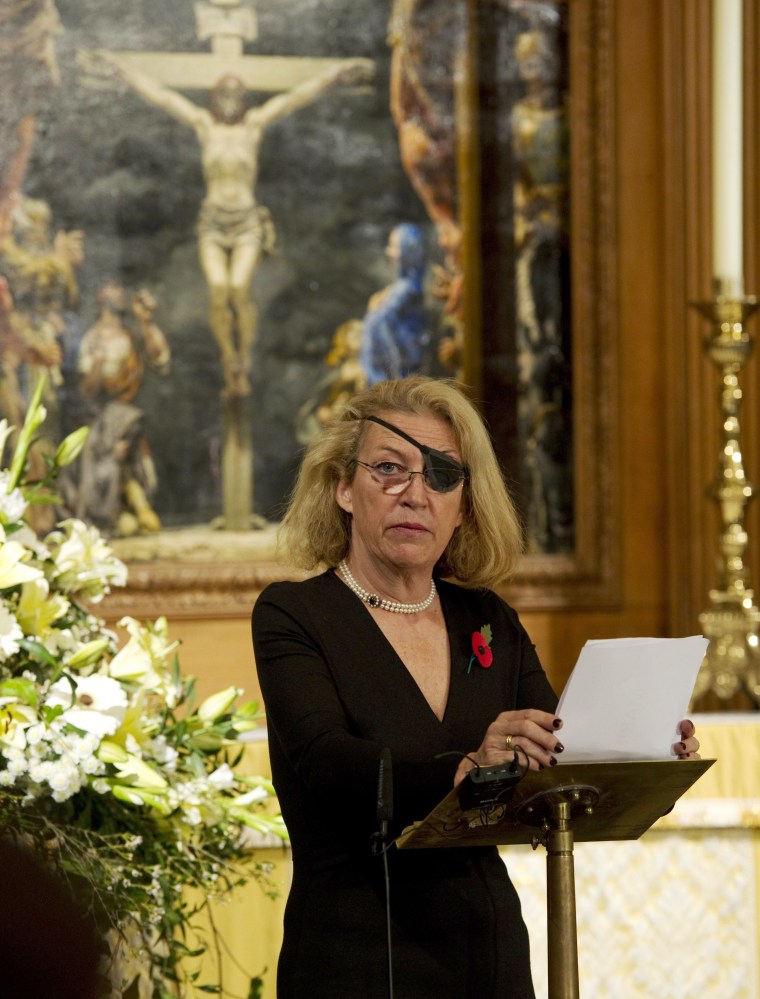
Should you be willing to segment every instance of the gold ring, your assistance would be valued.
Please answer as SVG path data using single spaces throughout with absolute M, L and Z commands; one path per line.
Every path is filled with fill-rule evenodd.
M 512 743 L 512 737 L 511 735 L 507 735 L 505 741 L 505 747 L 508 753 L 511 749 Z

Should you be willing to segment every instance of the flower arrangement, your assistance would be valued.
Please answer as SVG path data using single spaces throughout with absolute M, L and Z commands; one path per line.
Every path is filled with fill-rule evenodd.
M 55 502 L 55 479 L 80 451 L 88 430 L 75 431 L 45 460 L 46 472 L 36 481 L 29 480 L 29 455 L 45 415 L 40 386 L 29 406 L 9 467 L 0 469 L 0 836 L 12 835 L 51 861 L 96 920 L 108 954 L 109 995 L 127 994 L 153 999 L 177 995 L 180 983 L 194 980 L 187 933 L 209 900 L 254 877 L 268 890 L 267 866 L 253 862 L 243 839 L 246 827 L 285 839 L 285 828 L 273 805 L 271 782 L 237 772 L 244 749 L 239 736 L 257 726 L 257 704 L 236 705 L 241 691 L 229 687 L 196 704 L 194 679 L 182 676 L 165 618 L 146 624 L 127 617 L 119 623 L 125 643 L 91 610 L 113 587 L 126 584 L 126 570 L 94 528 L 74 519 L 65 519 L 44 537 L 38 537 L 25 520 L 31 504 Z M 0 464 L 13 429 L 3 419 L 0 423 Z M 206 992 L 221 992 L 219 984 L 199 986 Z M 185 888 L 200 889 L 189 902 Z

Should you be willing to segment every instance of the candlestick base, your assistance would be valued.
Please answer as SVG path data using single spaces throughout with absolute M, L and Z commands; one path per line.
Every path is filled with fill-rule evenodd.
M 703 634 L 710 642 L 694 688 L 693 698 L 695 702 L 709 692 L 714 694 L 722 701 L 729 701 L 738 694 L 745 694 L 755 707 L 760 706 L 760 647 L 757 640 L 760 629 L 760 610 L 754 605 L 752 594 L 748 592 L 745 602 L 737 604 L 731 594 L 719 591 L 710 591 L 711 607 L 701 613 L 699 619 Z
M 716 294 L 713 301 L 692 303 L 711 322 L 711 330 L 702 343 L 705 351 L 721 371 L 722 378 L 719 396 L 721 420 L 721 444 L 718 472 L 707 492 L 718 502 L 722 523 L 719 539 L 718 586 L 710 592 L 710 605 L 699 617 L 703 632 L 710 642 L 694 691 L 694 701 L 710 691 L 724 702 L 743 692 L 756 707 L 760 707 L 760 610 L 755 606 L 745 554 L 749 544 L 745 523 L 746 507 L 756 491 L 745 475 L 740 444 L 739 410 L 742 398 L 739 375 L 753 348 L 753 341 L 745 323 L 760 303 L 756 297 L 743 295 L 740 282 L 715 281 Z

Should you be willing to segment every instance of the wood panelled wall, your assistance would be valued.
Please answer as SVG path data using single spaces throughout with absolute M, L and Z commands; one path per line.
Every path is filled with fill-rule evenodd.
M 717 507 L 704 493 L 716 470 L 719 444 L 718 376 L 701 348 L 706 325 L 689 303 L 711 294 L 710 141 L 710 0 L 570 0 L 571 30 L 574 10 L 599 17 L 609 30 L 609 45 L 601 87 L 612 100 L 613 124 L 610 155 L 615 266 L 614 310 L 604 339 L 610 351 L 609 408 L 615 471 L 609 501 L 617 506 L 615 549 L 620 568 L 614 603 L 593 605 L 573 597 L 545 609 L 533 598 L 521 614 L 556 687 L 560 690 L 584 642 L 590 638 L 642 635 L 674 636 L 696 633 L 715 578 L 718 525 Z M 256 688 L 247 612 L 223 617 L 182 617 L 172 621 L 172 633 L 183 641 L 181 660 L 185 670 L 198 676 L 203 691 L 236 682 L 253 696 Z M 751 0 L 746 1 L 746 234 L 746 290 L 760 293 L 760 237 L 753 222 L 759 211 L 760 130 L 756 127 L 760 90 L 757 54 L 760 50 L 760 16 Z M 756 359 L 744 371 L 743 448 L 747 473 L 760 481 L 760 381 Z M 752 578 L 759 585 L 760 526 L 756 502 L 749 517 Z M 578 356 L 576 365 L 597 364 L 599 358 Z M 161 592 L 155 594 L 155 613 L 161 612 Z

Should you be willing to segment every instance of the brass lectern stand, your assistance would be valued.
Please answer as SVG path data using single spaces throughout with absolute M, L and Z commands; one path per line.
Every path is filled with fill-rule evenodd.
M 547 906 L 549 999 L 580 999 L 579 984 L 573 850 L 574 842 L 637 839 L 674 805 L 679 797 L 716 761 L 712 760 L 670 760 L 565 764 L 541 771 L 529 771 L 516 787 L 509 803 L 465 810 L 460 807 L 460 789 L 454 789 L 426 818 L 405 830 L 395 843 L 400 849 L 519 844 L 544 845 L 547 851 Z

